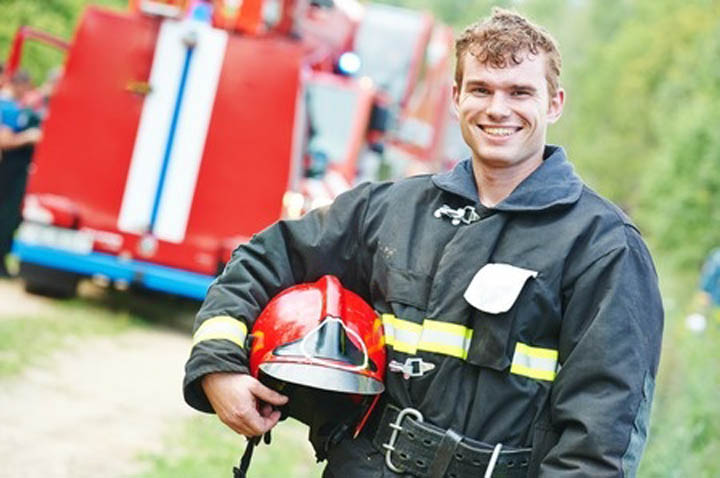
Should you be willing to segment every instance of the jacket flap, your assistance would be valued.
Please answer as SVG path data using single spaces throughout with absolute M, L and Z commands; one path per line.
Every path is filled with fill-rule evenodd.
M 536 277 L 538 272 L 506 264 L 496 263 L 490 263 L 483 266 L 474 276 L 464 294 L 464 299 L 472 306 L 486 313 L 495 314 L 506 312 L 512 307 L 529 277 Z

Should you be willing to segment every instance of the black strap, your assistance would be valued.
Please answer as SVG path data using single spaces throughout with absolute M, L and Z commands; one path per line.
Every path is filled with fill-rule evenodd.
M 463 436 L 455 432 L 451 429 L 448 429 L 437 447 L 434 458 L 430 466 L 429 473 L 430 478 L 443 478 L 459 444 Z
M 409 475 L 420 478 L 434 478 L 435 469 L 445 468 L 440 476 L 450 476 L 461 478 L 482 476 L 491 460 L 494 445 L 461 436 L 458 443 L 450 432 L 426 422 L 421 422 L 409 415 L 404 418 L 393 446 L 394 450 L 390 454 L 390 459 L 393 465 Z M 502 448 L 493 472 L 493 478 L 527 478 L 531 448 L 515 448 L 508 446 Z M 388 450 L 383 446 L 390 442 L 393 429 L 389 424 L 394 424 L 401 409 L 387 403 L 382 409 L 375 412 L 382 418 L 374 420 L 376 427 L 370 432 L 374 446 L 385 455 Z M 443 449 L 454 446 L 454 452 L 445 454 Z
M 269 431 L 262 436 L 248 437 L 245 449 L 240 461 L 239 466 L 233 467 L 233 478 L 247 478 L 247 474 L 254 450 L 262 438 L 265 444 L 269 445 L 271 442 L 271 432 Z
M 252 437 L 248 438 L 245 449 L 240 461 L 239 466 L 233 467 L 233 478 L 247 478 L 247 471 L 249 467 L 255 447 L 259 444 L 260 438 L 259 436 L 257 437 Z

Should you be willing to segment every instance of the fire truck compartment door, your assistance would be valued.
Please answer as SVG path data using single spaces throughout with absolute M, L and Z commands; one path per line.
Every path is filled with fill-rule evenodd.
M 118 228 L 122 231 L 141 234 L 148 232 L 165 241 L 179 243 L 184 240 L 191 207 L 227 43 L 227 33 L 198 22 L 165 20 L 160 28 L 150 77 L 151 93 L 145 98 L 118 220 Z

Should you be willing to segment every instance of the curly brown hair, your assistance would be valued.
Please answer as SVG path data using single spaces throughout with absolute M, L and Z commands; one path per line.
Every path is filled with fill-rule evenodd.
M 455 81 L 458 86 L 462 85 L 463 73 L 463 60 L 467 51 L 471 54 L 482 64 L 497 68 L 505 68 L 511 64 L 518 65 L 527 57 L 545 53 L 546 61 L 546 79 L 550 97 L 554 96 L 559 87 L 559 79 L 562 61 L 556 42 L 547 30 L 532 23 L 527 19 L 515 12 L 496 7 L 492 11 L 492 15 L 468 26 L 456 40 L 456 58 Z

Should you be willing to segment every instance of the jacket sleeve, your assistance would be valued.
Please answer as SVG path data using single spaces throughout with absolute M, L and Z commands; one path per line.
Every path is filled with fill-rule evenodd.
M 634 477 L 645 443 L 655 378 L 658 366 L 663 324 L 663 313 L 656 273 L 648 251 L 634 228 L 625 225 L 625 245 L 612 249 L 579 270 L 564 292 L 563 303 L 565 309 L 560 333 L 559 354 L 561 368 L 553 385 L 550 402 L 550 421 L 559 438 L 541 463 L 540 476 L 546 478 L 595 477 Z
M 186 367 L 183 389 L 186 402 L 198 410 L 212 412 L 211 407 L 199 384 L 204 375 L 215 372 L 248 373 L 248 352 L 245 346 L 245 340 L 255 319 L 272 297 L 286 288 L 299 283 L 313 281 L 326 274 L 336 275 L 346 287 L 352 287 L 361 277 L 358 242 L 360 227 L 373 186 L 367 183 L 339 196 L 331 206 L 314 210 L 298 220 L 279 221 L 253 237 L 249 242 L 238 247 L 223 272 L 211 285 L 194 322 L 193 346 Z

